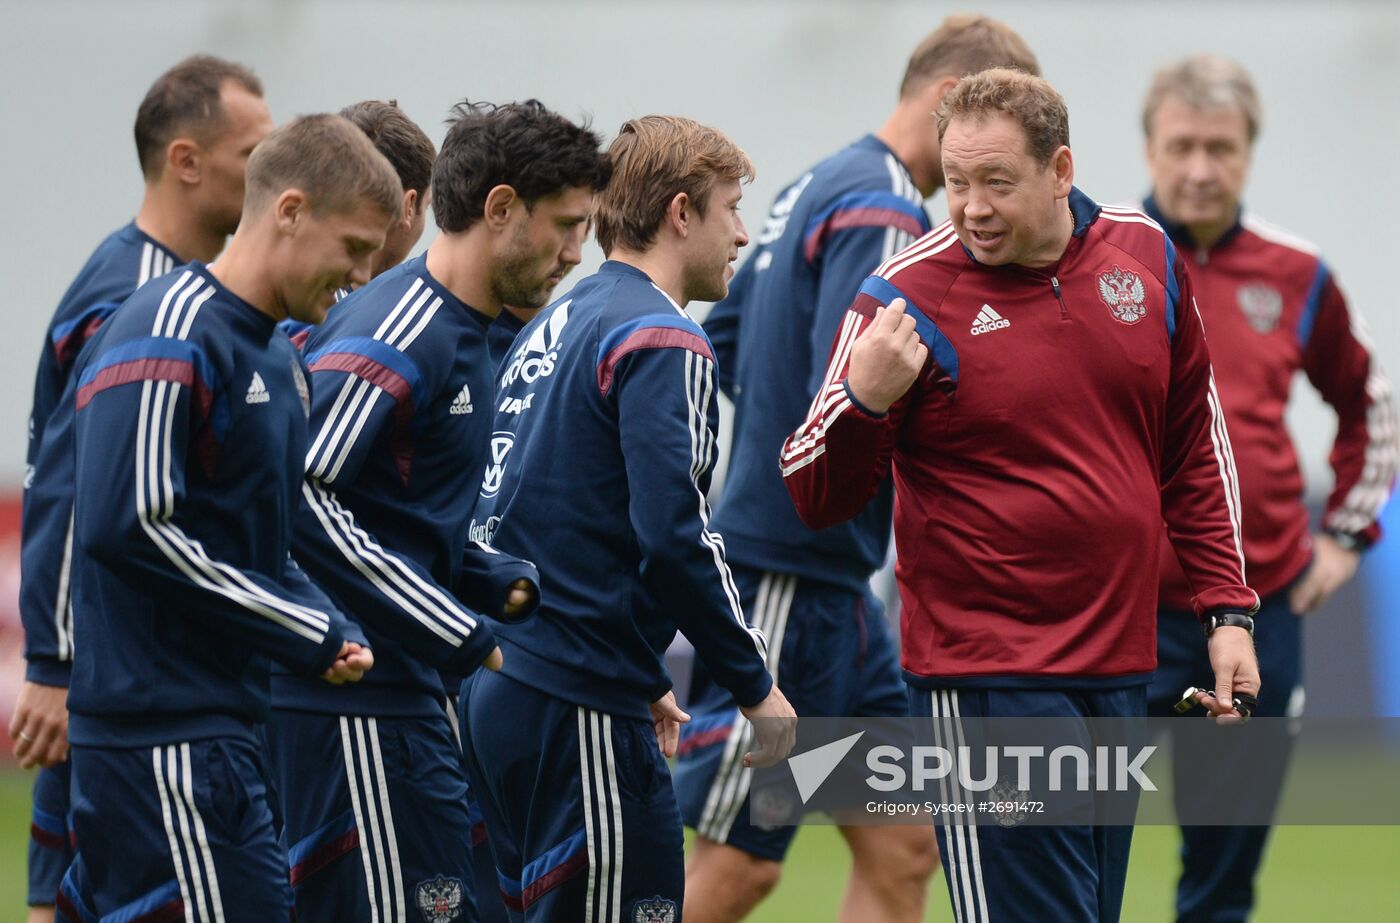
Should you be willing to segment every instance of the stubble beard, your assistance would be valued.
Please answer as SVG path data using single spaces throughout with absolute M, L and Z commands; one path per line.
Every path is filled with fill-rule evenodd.
M 492 295 L 502 304 L 527 309 L 538 309 L 548 304 L 554 287 L 546 281 L 557 269 L 552 267 L 549 273 L 544 273 L 545 281 L 533 276 L 532 270 L 538 263 L 538 259 L 531 253 L 525 233 L 517 233 L 510 249 L 498 262 L 491 278 Z

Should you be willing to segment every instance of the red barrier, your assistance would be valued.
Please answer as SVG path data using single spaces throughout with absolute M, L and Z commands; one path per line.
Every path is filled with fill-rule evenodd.
M 21 494 L 14 492 L 0 496 L 0 763 L 8 764 L 13 762 L 8 727 L 16 696 L 24 674 L 23 645 L 24 637 L 19 615 Z

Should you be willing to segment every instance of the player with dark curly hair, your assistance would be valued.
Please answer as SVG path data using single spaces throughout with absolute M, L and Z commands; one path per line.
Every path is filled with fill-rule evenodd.
M 467 540 L 467 526 L 488 457 L 494 406 L 487 331 L 504 304 L 543 304 L 567 269 L 578 262 L 595 191 L 606 186 L 610 173 L 597 135 L 532 101 L 503 105 L 459 104 L 431 174 L 434 211 L 440 232 L 425 254 L 389 270 L 344 298 L 302 347 L 312 375 L 311 440 L 294 552 L 307 570 L 364 628 L 377 654 L 376 683 L 351 696 L 328 696 L 301 677 L 285 673 L 273 678 L 274 713 L 266 735 L 281 800 L 298 920 L 400 919 L 426 904 L 473 919 L 472 825 L 465 774 L 445 703 L 444 678 L 454 685 L 480 665 L 498 669 L 502 658 L 484 614 L 522 618 L 538 596 L 534 566 Z

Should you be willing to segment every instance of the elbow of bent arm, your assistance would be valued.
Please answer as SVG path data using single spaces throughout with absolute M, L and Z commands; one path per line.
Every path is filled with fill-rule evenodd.
M 119 564 L 124 559 L 130 558 L 139 543 L 148 543 L 149 539 L 143 534 L 139 521 L 134 515 L 116 516 L 106 515 L 102 509 L 85 508 L 83 504 L 77 504 L 74 511 L 74 542 L 84 552 L 95 560 L 109 566 Z
M 785 476 L 784 481 L 797 514 L 804 525 L 813 530 L 822 530 L 842 523 L 857 515 L 864 503 L 851 504 L 838 492 L 826 490 L 813 479 L 799 476 Z

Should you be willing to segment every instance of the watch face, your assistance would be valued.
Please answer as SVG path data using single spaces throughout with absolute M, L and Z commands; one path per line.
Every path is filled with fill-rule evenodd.
M 1237 613 L 1229 613 L 1225 615 L 1209 615 L 1204 623 L 1206 636 L 1210 637 L 1218 627 L 1227 626 L 1239 627 L 1244 628 L 1253 638 L 1254 632 L 1254 619 L 1250 616 Z

